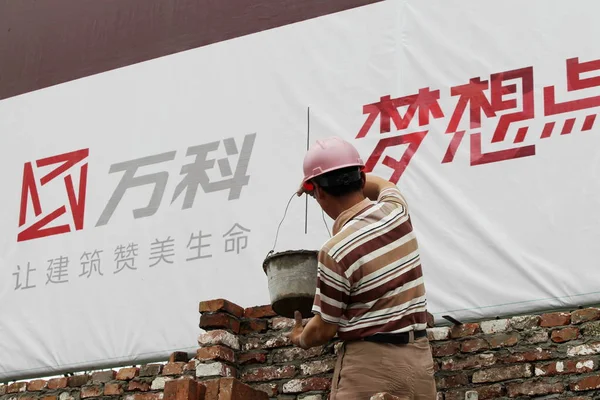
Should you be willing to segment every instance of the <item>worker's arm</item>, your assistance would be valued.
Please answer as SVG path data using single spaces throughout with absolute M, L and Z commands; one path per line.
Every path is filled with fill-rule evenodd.
M 382 190 L 391 187 L 396 187 L 393 183 L 372 174 L 365 174 L 366 178 L 365 185 L 363 189 L 363 192 L 366 197 L 373 201 L 377 201 Z
M 315 317 L 311 318 L 305 327 L 302 326 L 302 318 L 300 312 L 295 312 L 295 325 L 291 332 L 288 335 L 293 344 L 304 349 L 306 349 L 326 344 L 335 337 L 338 329 L 337 325 L 325 322 L 318 313 Z
M 310 319 L 305 328 L 302 327 L 302 317 L 298 310 L 295 314 L 295 325 L 291 332 L 288 336 L 294 344 L 302 348 L 308 348 L 318 346 L 326 343 L 334 337 L 338 331 L 338 327 L 344 316 L 346 306 L 349 301 L 352 284 L 346 275 L 344 268 L 329 255 L 328 249 L 323 249 L 318 253 L 317 289 L 314 300 L 313 307 L 314 317 Z M 322 300 L 327 297 L 327 303 Z M 333 279 L 335 285 L 330 284 Z M 327 295 L 323 294 L 324 290 Z

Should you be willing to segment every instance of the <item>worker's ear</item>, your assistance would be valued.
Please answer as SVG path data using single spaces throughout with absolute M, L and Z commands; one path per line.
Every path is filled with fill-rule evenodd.
M 361 189 L 365 189 L 364 188 L 366 184 L 366 175 L 363 170 L 362 172 L 361 170 L 361 178 L 362 182 L 361 185 Z
M 315 184 L 315 186 L 314 195 L 316 200 L 322 200 L 326 194 L 318 184 Z

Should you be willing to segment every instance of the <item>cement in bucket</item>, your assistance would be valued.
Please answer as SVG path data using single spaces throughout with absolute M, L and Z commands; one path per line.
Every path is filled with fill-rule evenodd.
M 316 291 L 318 260 L 318 252 L 311 250 L 291 250 L 268 255 L 263 264 L 263 268 L 268 278 L 268 285 L 272 308 L 278 315 L 292 319 L 296 310 L 301 312 L 304 319 L 313 316 L 311 311 Z

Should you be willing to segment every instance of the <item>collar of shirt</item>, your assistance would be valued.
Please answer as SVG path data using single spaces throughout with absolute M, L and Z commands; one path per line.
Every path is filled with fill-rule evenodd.
M 335 221 L 333 227 L 333 235 L 335 235 L 340 232 L 340 231 L 346 223 L 356 216 L 357 214 L 370 205 L 374 203 L 367 198 L 365 199 L 346 210 L 339 215 Z

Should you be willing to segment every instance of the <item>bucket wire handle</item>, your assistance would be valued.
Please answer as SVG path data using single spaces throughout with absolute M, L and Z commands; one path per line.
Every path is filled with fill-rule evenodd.
M 289 198 L 288 202 L 284 211 L 284 214 L 278 226 L 276 233 L 273 248 L 268 252 L 267 257 L 272 254 L 273 254 L 278 240 L 279 233 L 281 226 L 285 219 L 290 205 L 293 198 L 298 195 L 295 193 Z M 325 218 L 325 214 L 323 210 L 321 209 L 322 213 L 322 217 L 323 221 L 328 233 L 329 237 L 331 237 L 331 233 L 328 225 Z
M 268 253 L 267 257 L 273 253 L 274 253 L 278 238 L 280 229 L 283 222 L 287 214 L 287 212 L 291 202 L 296 195 L 298 194 L 294 193 L 289 199 L 285 209 L 283 217 L 280 222 L 279 224 L 276 232 L 274 244 L 272 250 Z

